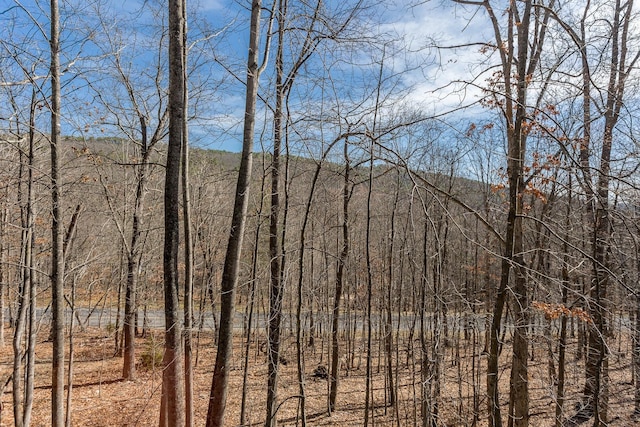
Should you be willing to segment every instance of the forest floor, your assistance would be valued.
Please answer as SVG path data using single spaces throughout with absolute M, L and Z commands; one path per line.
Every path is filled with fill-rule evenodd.
M 136 381 L 121 380 L 122 358 L 113 356 L 114 340 L 104 329 L 94 328 L 74 333 L 74 353 L 72 399 L 72 426 L 155 426 L 158 422 L 161 386 L 161 370 L 140 366 Z M 366 354 L 361 347 L 355 349 L 352 369 L 342 371 L 338 394 L 337 410 L 330 416 L 326 412 L 328 389 L 327 380 L 312 377 L 315 367 L 326 364 L 327 345 L 318 339 L 314 348 L 305 348 L 307 424 L 315 426 L 362 426 L 364 417 Z M 478 426 L 486 425 L 485 369 L 486 357 L 478 355 L 472 358 L 470 341 L 460 340 L 446 348 L 440 410 L 441 426 L 472 426 L 474 416 L 474 387 L 478 397 L 475 404 L 480 412 Z M 407 343 L 401 343 L 397 354 L 400 361 L 396 379 L 398 385 L 398 404 L 395 409 L 385 405 L 385 376 L 382 368 L 383 358 L 373 357 L 374 412 L 371 419 L 373 426 L 408 426 L 419 425 L 420 366 L 406 352 Z M 623 339 L 612 343 L 609 426 L 633 426 L 633 384 L 631 376 L 630 343 Z M 555 417 L 554 386 L 549 378 L 548 347 L 541 336 L 536 336 L 532 347 L 535 351 L 534 360 L 530 362 L 531 426 L 553 426 Z M 247 421 L 256 427 L 263 424 L 266 395 L 266 359 L 263 341 L 259 340 L 251 349 L 248 378 Z M 287 365 L 282 367 L 279 385 L 279 401 L 283 402 L 278 412 L 279 426 L 295 426 L 299 395 L 296 371 L 294 337 L 286 337 L 283 347 Z M 195 426 L 204 426 L 215 355 L 211 334 L 202 334 L 197 351 L 198 362 L 194 374 Z M 37 345 L 36 386 L 32 426 L 50 426 L 51 346 L 44 335 Z M 235 344 L 225 425 L 239 426 L 243 375 L 241 342 L 238 338 Z M 579 400 L 584 374 L 582 361 L 575 361 L 575 338 L 567 351 L 567 373 L 566 416 L 570 416 Z M 10 375 L 12 363 L 11 330 L 5 329 L 6 343 L 0 350 L 0 380 L 4 383 Z M 161 353 L 162 342 L 160 331 L 150 337 L 138 339 L 138 361 L 145 354 Z M 503 402 L 503 416 L 507 413 L 509 350 L 506 346 L 501 361 L 501 398 Z M 1 426 L 13 426 L 11 383 L 2 394 Z

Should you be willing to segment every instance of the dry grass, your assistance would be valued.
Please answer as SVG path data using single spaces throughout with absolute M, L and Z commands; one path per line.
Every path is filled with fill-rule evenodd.
M 156 426 L 158 420 L 162 371 L 140 369 L 136 381 L 121 381 L 122 358 L 113 357 L 113 338 L 103 330 L 91 329 L 75 334 L 75 343 L 72 416 L 74 426 Z M 360 367 L 344 373 L 340 383 L 337 410 L 329 417 L 326 412 L 327 381 L 310 377 L 314 367 L 326 363 L 326 347 L 319 342 L 315 350 L 307 348 L 305 353 L 307 409 L 309 424 L 315 426 L 361 426 L 364 415 L 365 357 L 360 358 Z M 453 345 L 446 349 L 444 386 L 440 407 L 442 424 L 449 426 L 473 425 L 473 378 L 471 348 L 462 344 L 458 355 Z M 399 351 L 400 368 L 398 372 L 399 398 L 397 409 L 384 407 L 384 376 L 376 356 L 373 361 L 375 414 L 373 420 L 377 426 L 412 426 L 420 411 L 416 400 L 419 395 L 420 378 L 419 365 L 406 364 L 406 352 Z M 546 345 L 542 337 L 535 337 L 535 359 L 530 364 L 531 426 L 551 426 L 554 421 L 554 386 L 550 385 Z M 620 353 L 614 351 L 611 358 L 611 426 L 632 426 L 633 386 L 631 378 L 629 344 L 623 341 Z M 285 356 L 290 362 L 282 368 L 279 389 L 280 402 L 285 400 L 278 413 L 281 427 L 296 425 L 299 392 L 296 377 L 295 344 L 289 336 L 284 344 Z M 195 373 L 195 425 L 204 426 L 215 353 L 210 336 L 202 336 Z M 40 340 L 37 347 L 36 385 L 33 426 L 50 425 L 50 375 L 51 344 Z M 265 411 L 266 385 L 266 357 L 257 346 L 251 351 L 249 378 L 248 420 L 255 426 L 262 425 Z M 226 425 L 238 426 L 242 386 L 241 345 L 238 339 L 235 350 L 234 365 L 230 377 L 230 392 L 227 408 Z M 567 416 L 573 413 L 573 406 L 578 400 L 584 374 L 582 363 L 574 360 L 575 343 L 568 349 L 567 378 Z M 10 373 L 12 362 L 11 344 L 9 339 L 0 350 L 0 379 L 5 380 Z M 2 426 L 13 426 L 11 384 L 2 396 Z M 509 376 L 509 356 L 506 346 L 502 361 L 501 394 L 506 406 Z M 485 411 L 483 370 L 487 360 L 483 357 L 474 359 L 480 362 L 480 372 L 476 372 L 480 411 Z M 140 339 L 138 349 L 143 353 L 147 341 Z M 487 425 L 482 412 L 478 426 Z M 5 330 L 8 338 L 11 331 Z

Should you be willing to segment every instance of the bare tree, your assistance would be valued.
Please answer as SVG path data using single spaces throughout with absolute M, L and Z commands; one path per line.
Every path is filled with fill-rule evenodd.
M 192 226 L 189 156 L 188 119 L 183 119 L 182 134 L 181 173 L 183 212 L 184 245 L 185 280 L 184 287 L 184 338 L 185 390 L 185 425 L 189 427 L 193 425 L 194 410 L 193 405 L 193 373 L 192 350 L 193 298 L 194 256 L 194 248 Z M 188 54 L 187 19 L 186 0 L 182 0 L 182 22 L 183 26 L 182 31 L 182 53 L 183 107 L 184 112 L 188 111 L 188 102 L 189 98 L 187 65 Z
M 552 15 L 565 31 L 574 45 L 581 64 L 581 91 L 579 95 L 582 102 L 582 132 L 575 162 L 580 172 L 578 179 L 585 196 L 584 208 L 591 241 L 590 260 L 592 267 L 587 303 L 592 322 L 589 326 L 585 373 L 584 399 L 580 409 L 569 421 L 573 423 L 581 423 L 595 416 L 594 426 L 604 425 L 607 421 L 608 393 L 608 353 L 607 338 L 610 334 L 607 318 L 609 288 L 612 281 L 610 253 L 612 242 L 611 207 L 612 159 L 616 128 L 623 108 L 628 77 L 640 57 L 640 51 L 634 53 L 630 51 L 631 45 L 630 29 L 634 21 L 633 3 L 615 0 L 607 4 L 608 16 L 602 17 L 608 22 L 605 38 L 608 42 L 604 47 L 593 46 L 602 49 L 596 53 L 605 57 L 608 61 L 593 61 L 590 55 L 593 41 L 603 37 L 598 31 L 599 27 L 591 22 L 592 6 L 591 1 L 585 4 L 577 25 L 561 18 L 557 12 Z M 597 167 L 591 166 L 594 155 L 594 127 L 597 119 L 603 119 L 602 143 L 599 154 L 595 156 Z M 598 109 L 599 115 L 594 114 L 594 106 Z
M 288 136 L 290 116 L 289 99 L 294 83 L 306 64 L 312 57 L 321 43 L 328 40 L 338 40 L 341 33 L 346 30 L 360 7 L 359 2 L 333 27 L 327 27 L 335 18 L 326 16 L 322 0 L 305 6 L 310 11 L 290 12 L 288 0 L 277 0 L 277 46 L 275 62 L 275 103 L 273 110 L 274 139 L 271 172 L 271 202 L 269 239 L 270 265 L 269 342 L 268 361 L 267 408 L 265 426 L 275 427 L 277 423 L 276 419 L 278 372 L 280 360 L 280 344 L 282 309 L 282 303 L 284 295 L 284 252 L 286 225 L 280 223 L 280 213 L 282 202 L 280 197 L 281 173 L 280 159 L 283 142 Z M 286 221 L 288 195 L 285 194 L 284 217 Z M 294 45 L 293 51 L 285 55 L 285 46 Z M 291 61 L 288 70 L 284 69 L 287 60 Z M 281 228 L 282 237 L 278 237 Z M 284 189 L 288 188 L 287 182 Z
M 501 427 L 502 423 L 498 386 L 499 376 L 498 362 L 499 354 L 499 337 L 504 309 L 509 292 L 510 275 L 513 269 L 515 284 L 512 289 L 514 298 L 515 324 L 509 403 L 509 426 L 528 426 L 529 414 L 528 371 L 528 315 L 529 297 L 527 291 L 522 220 L 523 206 L 523 196 L 525 189 L 524 167 L 528 130 L 526 122 L 529 118 L 528 103 L 528 90 L 539 61 L 546 34 L 546 25 L 538 25 L 539 22 L 549 22 L 548 10 L 538 14 L 532 1 L 524 1 L 521 6 L 513 2 L 505 13 L 507 23 L 501 25 L 499 16 L 490 1 L 481 2 L 461 0 L 455 2 L 476 5 L 484 9 L 492 25 L 496 50 L 499 54 L 500 74 L 491 90 L 495 101 L 505 122 L 507 150 L 507 174 L 509 201 L 500 278 L 489 335 L 489 351 L 487 381 L 489 423 L 490 427 Z
M 51 237 L 52 247 L 51 283 L 52 297 L 52 335 L 53 347 L 52 370 L 52 399 L 51 403 L 52 419 L 52 426 L 62 427 L 65 421 L 64 414 L 64 274 L 63 234 L 64 230 L 62 221 L 60 161 L 61 131 L 60 121 L 61 107 L 60 62 L 59 58 L 60 52 L 59 7 L 58 0 L 50 0 L 50 38 L 51 64 L 50 68 L 51 88 L 50 108 L 51 112 L 51 141 L 50 145 L 51 161 L 51 181 L 52 215 Z
M 164 198 L 165 221 L 164 229 L 165 235 L 163 264 L 164 268 L 165 324 L 165 347 L 163 361 L 162 402 L 160 414 L 160 427 L 185 426 L 184 381 L 184 356 L 182 348 L 182 320 L 179 315 L 178 282 L 179 230 L 180 226 L 179 213 L 180 171 L 182 140 L 185 127 L 186 113 L 184 109 L 184 36 L 185 26 L 183 9 L 184 5 L 183 0 L 170 0 L 169 5 L 169 141 L 167 155 Z
M 584 392 L 585 402 L 583 409 L 577 414 L 577 418 L 595 416 L 595 426 L 607 425 L 608 420 L 608 352 L 606 338 L 609 334 L 609 327 L 607 323 L 608 288 L 611 281 L 610 273 L 609 248 L 612 232 L 610 214 L 611 160 L 614 137 L 614 131 L 619 119 L 621 110 L 624 104 L 625 88 L 628 76 L 640 57 L 640 50 L 633 56 L 629 56 L 629 33 L 633 16 L 633 1 L 625 2 L 616 0 L 610 22 L 611 40 L 610 65 L 604 105 L 604 130 L 595 186 L 595 191 L 590 190 L 592 182 L 587 182 L 589 211 L 593 214 L 594 228 L 592 245 L 593 255 L 593 274 L 590 288 L 589 305 L 593 323 L 589 330 L 589 344 L 585 367 L 586 375 Z M 588 156 L 590 147 L 583 144 L 581 156 Z M 592 125 L 584 122 L 585 129 Z M 589 94 L 587 85 L 585 96 Z M 586 174 L 585 179 L 592 175 Z M 589 73 L 586 68 L 583 73 Z
M 345 272 L 345 267 L 349 251 L 349 202 L 353 193 L 353 188 L 350 177 L 351 167 L 349 156 L 349 141 L 345 138 L 343 151 L 345 166 L 343 178 L 342 199 L 342 222 L 341 226 L 342 234 L 342 243 L 340 252 L 338 256 L 332 312 L 331 341 L 331 359 L 329 401 L 329 413 L 334 412 L 337 398 L 339 378 L 340 353 L 339 348 L 339 333 L 340 311 L 342 297 L 346 273 Z
M 22 178 L 18 184 L 18 200 L 21 205 L 22 232 L 21 237 L 21 281 L 18 294 L 18 313 L 15 323 L 13 342 L 14 358 L 12 383 L 14 422 L 17 427 L 29 426 L 32 411 L 34 384 L 33 372 L 35 368 L 35 316 L 35 273 L 34 269 L 35 215 L 35 184 L 34 179 L 36 139 L 35 122 L 36 102 L 35 91 L 32 91 L 28 137 L 28 147 L 25 155 L 20 148 L 20 176 L 26 168 L 26 194 L 24 194 Z M 27 338 L 27 346 L 26 355 L 24 349 L 25 331 Z
M 224 417 L 228 388 L 229 367 L 232 348 L 235 292 L 239 272 L 241 252 L 249 198 L 249 187 L 251 179 L 256 107 L 259 81 L 260 74 L 263 68 L 259 67 L 260 21 L 262 0 L 253 0 L 251 5 L 250 36 L 247 66 L 245 108 L 242 151 L 235 196 L 232 220 L 224 263 L 221 287 L 221 307 L 218 345 L 209 401 L 206 427 L 220 427 L 224 425 Z M 266 50 L 268 53 L 268 41 Z

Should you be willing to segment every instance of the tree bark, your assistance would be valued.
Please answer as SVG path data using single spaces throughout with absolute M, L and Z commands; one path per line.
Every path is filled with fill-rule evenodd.
M 62 221 L 61 195 L 60 159 L 61 137 L 60 115 L 61 111 L 60 79 L 59 12 L 58 0 L 51 0 L 50 5 L 50 40 L 51 62 L 50 68 L 51 82 L 51 154 L 51 176 L 52 222 L 51 230 L 52 254 L 51 281 L 52 297 L 52 339 L 53 343 L 51 404 L 52 426 L 62 427 L 65 421 L 64 414 L 64 272 L 63 235 L 64 231 Z
M 234 302 L 235 304 L 235 290 L 238 278 L 242 245 L 249 195 L 249 186 L 251 178 L 256 105 L 260 70 L 258 66 L 258 58 L 260 27 L 261 0 L 253 0 L 251 10 L 250 38 L 247 69 L 245 107 L 245 117 L 243 133 L 243 145 L 235 196 L 231 227 L 224 263 L 221 285 L 221 307 L 218 345 L 209 401 L 206 427 L 223 427 L 224 417 L 228 388 L 229 367 L 232 345 Z
M 337 262 L 337 266 L 332 313 L 331 344 L 331 360 L 329 402 L 329 414 L 335 410 L 339 380 L 339 363 L 340 359 L 339 342 L 340 307 L 343 290 L 346 260 L 349 252 L 349 203 L 352 193 L 350 189 L 350 173 L 351 167 L 349 157 L 349 145 L 348 140 L 345 140 L 343 153 L 345 162 L 345 167 L 342 194 L 342 247 Z
M 282 305 L 284 289 L 281 273 L 283 260 L 278 237 L 279 232 L 280 192 L 280 159 L 283 136 L 284 97 L 283 68 L 284 35 L 286 18 L 287 0 L 277 0 L 278 42 L 275 63 L 276 61 L 276 97 L 273 121 L 274 131 L 273 149 L 271 169 L 271 194 L 269 240 L 270 268 L 269 318 L 268 337 L 268 362 L 267 395 L 265 427 L 277 427 L 277 393 L 279 370 Z
M 137 182 L 132 223 L 131 238 L 127 255 L 127 276 L 125 296 L 125 304 L 123 324 L 124 345 L 123 352 L 123 378 L 127 380 L 134 380 L 136 371 L 135 344 L 135 330 L 136 326 L 135 317 L 137 310 L 137 287 L 140 256 L 140 239 L 142 235 L 143 217 L 145 205 L 146 185 L 149 168 L 148 164 L 150 152 L 148 146 L 146 121 L 144 116 L 140 116 L 141 144 L 141 163 L 138 167 L 137 176 Z
M 240 414 L 240 425 L 244 426 L 246 423 L 248 378 L 249 366 L 249 357 L 251 342 L 251 336 L 253 324 L 253 317 L 255 305 L 255 299 L 259 252 L 260 232 L 262 228 L 262 220 L 264 204 L 264 197 L 260 197 L 259 206 L 256 213 L 257 222 L 254 237 L 253 243 L 252 262 L 248 303 L 248 310 L 246 334 L 244 353 L 244 364 L 242 394 Z M 264 190 L 266 178 L 266 174 L 262 173 L 260 194 L 264 194 Z
M 634 415 L 636 418 L 640 417 L 640 295 L 636 295 L 635 308 L 635 329 L 633 335 L 633 369 L 635 382 L 634 405 Z M 637 258 L 636 267 L 637 272 L 640 273 L 640 258 Z M 640 255 L 637 248 L 636 251 L 636 256 Z
M 194 410 L 194 396 L 192 350 L 193 304 L 194 248 L 192 226 L 189 165 L 188 110 L 188 86 L 187 57 L 188 53 L 187 40 L 187 27 L 186 0 L 182 0 L 182 52 L 183 110 L 185 115 L 182 128 L 182 149 L 181 154 L 183 218 L 184 238 L 184 256 L 185 270 L 184 293 L 184 355 L 185 377 L 185 425 L 189 427 L 193 426 Z
M 623 3 L 616 0 L 611 25 L 611 58 L 609 67 L 609 78 L 604 107 L 604 129 L 595 192 L 588 190 L 587 210 L 595 223 L 592 236 L 592 250 L 593 272 L 589 298 L 590 313 L 592 322 L 589 326 L 588 335 L 588 348 L 585 364 L 585 374 L 584 401 L 583 408 L 572 418 L 578 421 L 595 416 L 595 427 L 607 424 L 608 410 L 608 371 L 608 348 L 606 340 L 610 331 L 607 323 L 608 291 L 610 277 L 608 256 L 612 231 L 609 215 L 611 157 L 615 126 L 618 122 L 625 92 L 626 78 L 640 56 L 639 52 L 627 62 L 629 29 L 632 16 L 633 1 Z M 591 178 L 588 162 L 590 140 L 586 140 L 581 149 L 581 156 L 585 159 L 581 166 L 586 180 Z M 589 95 L 590 86 L 585 82 L 585 100 Z M 590 78 L 589 69 L 585 67 L 583 74 Z M 584 123 L 584 127 L 587 131 L 592 123 Z M 585 185 L 591 187 L 590 179 Z M 585 108 L 585 119 L 589 117 Z
M 5 265 L 6 261 L 6 225 L 5 225 L 8 219 L 8 207 L 2 205 L 1 209 L 0 220 L 0 348 L 5 347 L 5 313 L 6 301 L 5 296 L 7 288 L 7 284 L 5 282 L 5 273 L 6 269 Z M 8 197 L 8 186 L 5 193 L 5 201 Z
M 397 176 L 390 222 L 389 251 L 387 257 L 387 300 L 385 305 L 386 317 L 384 325 L 384 343 L 386 363 L 386 367 L 387 387 L 389 399 L 389 404 L 392 408 L 396 406 L 396 390 L 394 386 L 393 351 L 393 330 L 392 311 L 394 292 L 394 252 L 396 233 L 396 219 L 400 188 L 400 170 L 396 169 Z M 397 320 L 400 321 L 400 315 Z
M 323 166 L 327 156 L 336 143 L 342 140 L 342 135 L 330 144 L 324 152 L 322 158 L 318 163 L 312 179 L 299 238 L 298 279 L 298 303 L 296 313 L 296 341 L 298 369 L 298 377 L 301 400 L 301 418 L 302 426 L 306 425 L 304 368 L 303 362 L 302 317 L 301 313 L 302 309 L 304 268 L 304 258 L 306 246 L 306 231 L 310 216 L 317 183 Z M 338 356 L 337 352 L 338 326 L 338 319 L 334 299 L 334 310 L 332 322 L 332 343 L 335 353 L 332 350 L 331 381 L 331 389 L 333 392 L 333 384 L 337 384 Z M 343 216 L 348 208 L 348 200 L 350 196 L 349 187 L 349 181 L 348 143 L 346 139 L 344 145 L 346 166 L 345 177 L 345 183 L 343 187 Z M 338 260 L 339 268 L 343 269 L 339 273 L 341 282 L 344 266 L 344 262 L 348 249 L 348 232 L 344 228 L 348 217 L 344 217 L 343 224 L 343 240 L 346 232 L 346 250 L 344 246 Z M 329 414 L 334 410 L 337 391 L 336 386 L 336 393 L 330 393 Z M 336 286 L 336 295 L 338 310 L 342 291 L 342 282 Z M 313 261 L 311 267 L 313 273 Z
M 518 10 L 514 2 L 507 11 L 506 40 L 502 36 L 498 18 L 489 2 L 482 3 L 491 20 L 497 45 L 505 48 L 499 50 L 501 62 L 501 82 L 504 92 L 500 94 L 503 105 L 502 111 L 507 129 L 507 176 L 509 191 L 509 201 L 500 278 L 489 335 L 489 347 L 487 381 L 489 427 L 502 427 L 498 388 L 499 374 L 498 364 L 501 323 L 509 285 L 512 267 L 514 271 L 515 325 L 509 399 L 509 426 L 524 427 L 528 425 L 529 414 L 528 383 L 528 315 L 529 299 L 527 293 L 522 222 L 523 206 L 523 195 L 525 190 L 524 167 L 528 131 L 525 125 L 528 118 L 527 107 L 527 88 L 538 63 L 545 37 L 546 25 L 536 26 L 534 34 L 530 33 L 533 2 L 529 0 L 523 2 L 522 10 Z M 542 22 L 547 22 L 549 13 L 547 10 Z M 530 52 L 530 42 L 533 47 Z
M 169 138 L 166 167 L 164 198 L 164 250 L 163 257 L 164 279 L 165 345 L 163 361 L 162 401 L 160 415 L 160 426 L 185 426 L 184 379 L 184 356 L 182 346 L 182 320 L 179 314 L 178 287 L 179 283 L 178 270 L 179 241 L 180 169 L 183 130 L 185 121 L 184 102 L 183 42 L 184 20 L 182 0 L 169 0 Z

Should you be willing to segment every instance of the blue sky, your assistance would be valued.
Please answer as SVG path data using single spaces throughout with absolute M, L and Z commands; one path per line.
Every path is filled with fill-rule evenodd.
M 375 88 L 382 63 L 382 108 L 376 116 L 390 121 L 411 113 L 438 117 L 438 124 L 447 130 L 438 140 L 456 148 L 472 122 L 480 124 L 491 118 L 500 126 L 499 112 L 476 106 L 496 62 L 496 50 L 482 51 L 480 42 L 493 40 L 493 31 L 483 8 L 459 5 L 450 0 L 418 2 L 412 7 L 407 0 L 373 2 L 358 16 L 357 25 L 345 43 L 326 42 L 303 67 L 291 94 L 290 111 L 296 127 L 290 134 L 297 144 L 297 152 L 313 155 L 348 125 L 371 128 L 377 94 Z M 139 139 L 139 124 L 133 108 L 144 110 L 152 129 L 165 105 L 166 73 L 166 48 L 159 44 L 166 19 L 166 2 L 132 0 L 63 0 L 62 42 L 64 134 L 78 136 L 126 136 Z M 248 38 L 249 0 L 196 0 L 189 2 L 191 93 L 191 142 L 204 148 L 240 151 L 244 104 L 244 85 Z M 7 0 L 0 9 L 0 127 L 6 128 L 17 115 L 8 99 L 13 96 L 24 124 L 32 86 L 8 83 L 34 78 L 39 91 L 39 128 L 47 132 L 46 100 L 48 95 L 48 2 L 33 0 Z M 594 61 L 594 105 L 603 103 L 608 72 L 607 61 L 601 61 L 600 53 L 608 50 L 601 23 L 608 15 L 599 2 L 588 17 L 592 20 L 590 52 Z M 255 147 L 268 149 L 272 136 L 269 107 L 273 102 L 273 54 L 262 78 Z M 579 107 L 576 92 L 576 52 L 561 68 L 549 99 L 565 103 L 567 115 Z M 637 151 L 635 144 L 637 78 L 629 79 L 628 102 L 619 126 L 628 152 Z M 549 65 L 567 48 L 566 34 L 554 29 L 562 37 L 549 41 L 545 59 Z M 479 143 L 494 158 L 504 159 L 504 138 L 498 134 Z M 324 3 L 327 8 L 337 10 L 337 22 L 357 0 L 328 0 Z M 131 81 L 137 105 L 133 106 L 114 61 L 114 52 L 118 52 L 123 73 Z M 582 6 L 563 4 L 560 12 L 571 23 L 575 18 L 570 15 Z M 532 100 L 536 93 L 535 85 L 529 88 Z M 599 133 L 601 119 L 592 127 Z M 579 129 L 573 129 L 574 137 L 579 137 Z M 303 3 L 292 1 L 293 8 Z M 387 42 L 383 55 L 382 42 Z
M 75 135 L 108 135 L 116 132 L 113 119 L 100 103 L 105 100 L 120 112 L 131 111 L 125 88 L 113 69 L 113 59 L 105 54 L 107 41 L 113 43 L 120 55 L 121 65 L 134 85 L 139 105 L 149 114 L 151 125 L 163 104 L 157 96 L 156 77 L 163 79 L 166 73 L 156 73 L 156 68 L 166 66 L 158 42 L 165 19 L 163 2 L 111 0 L 98 2 L 63 2 L 64 9 L 73 12 L 63 18 L 63 65 L 73 63 L 64 74 L 65 133 Z M 436 50 L 434 44 L 442 46 L 460 45 L 486 37 L 487 24 L 475 11 L 446 2 L 430 2 L 411 7 L 402 2 L 387 2 L 373 6 L 359 17 L 366 38 L 383 34 L 394 39 L 393 47 L 384 53 L 384 74 L 389 90 L 396 93 L 386 95 L 388 104 L 397 109 L 399 104 L 429 114 L 439 114 L 477 101 L 480 91 L 461 87 L 479 70 L 473 66 L 483 60 L 478 47 Z M 248 38 L 248 1 L 200 0 L 190 2 L 189 35 L 194 46 L 191 57 L 194 68 L 192 90 L 192 108 L 197 117 L 192 122 L 192 141 L 202 146 L 233 151 L 239 151 L 244 102 L 244 68 Z M 292 94 L 291 107 L 301 110 L 299 117 L 315 109 L 336 109 L 339 102 L 357 104 L 362 96 L 371 98 L 382 55 L 379 45 L 362 49 L 354 44 L 356 52 L 341 52 L 338 45 L 329 46 L 335 51 L 319 51 L 309 63 Z M 0 34 L 1 39 L 15 39 L 16 34 L 32 38 L 29 49 L 43 59 L 35 74 L 46 75 L 48 64 L 46 41 L 31 19 L 48 32 L 48 2 L 12 0 L 9 6 L 15 8 L 0 16 L 5 28 Z M 263 97 L 270 97 L 272 60 L 261 80 Z M 329 76 L 334 94 L 321 95 L 328 83 L 319 84 L 317 79 Z M 124 113 L 131 135 L 135 137 L 136 119 Z M 268 110 L 263 102 L 259 107 L 258 118 L 268 117 Z M 8 33 L 7 22 L 20 24 L 14 33 Z M 348 2 L 329 3 L 328 7 L 346 7 Z M 263 138 L 267 146 L 270 136 L 268 130 Z M 101 97 L 96 96 L 95 90 L 101 91 Z M 47 90 L 43 79 L 43 94 Z

